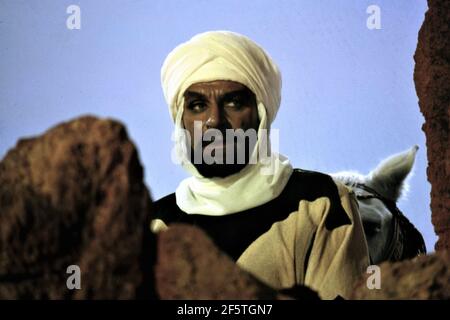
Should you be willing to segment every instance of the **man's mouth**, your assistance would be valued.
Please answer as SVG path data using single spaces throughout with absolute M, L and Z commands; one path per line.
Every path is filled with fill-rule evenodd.
M 233 145 L 233 143 L 226 143 L 226 141 L 222 139 L 219 139 L 219 140 L 211 142 L 209 145 L 210 146 L 213 148 L 220 149 L 225 149 L 227 147 L 232 147 Z

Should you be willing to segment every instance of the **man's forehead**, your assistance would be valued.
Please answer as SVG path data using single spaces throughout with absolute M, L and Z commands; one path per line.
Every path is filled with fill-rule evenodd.
M 185 94 L 193 93 L 197 93 L 204 94 L 208 92 L 214 91 L 229 92 L 233 91 L 250 90 L 246 86 L 238 82 L 225 80 L 214 80 L 216 81 L 202 82 L 194 83 L 186 89 Z

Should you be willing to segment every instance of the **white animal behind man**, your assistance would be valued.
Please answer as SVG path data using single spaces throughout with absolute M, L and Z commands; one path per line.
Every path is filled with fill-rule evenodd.
M 396 204 L 402 194 L 407 193 L 408 187 L 406 180 L 412 169 L 418 147 L 415 146 L 408 150 L 391 156 L 384 160 L 373 170 L 368 175 L 363 175 L 356 172 L 340 172 L 331 175 L 336 179 L 348 186 L 356 193 L 361 217 L 369 249 L 372 264 L 378 264 L 384 261 L 398 261 L 426 253 L 426 247 L 422 235 L 409 221 L 398 208 Z
M 292 289 L 299 285 L 306 285 L 317 291 L 323 299 L 348 298 L 355 280 L 365 272 L 369 262 L 369 254 L 355 196 L 352 189 L 324 174 L 293 168 L 288 158 L 271 150 L 269 139 L 264 139 L 262 133 L 269 129 L 280 107 L 281 95 L 281 73 L 268 53 L 248 37 L 230 31 L 213 31 L 200 34 L 176 47 L 165 59 L 161 72 L 161 82 L 167 104 L 175 126 L 176 146 L 181 165 L 192 175 L 181 182 L 175 192 L 157 201 L 151 227 L 154 232 L 161 232 L 173 223 L 193 224 L 205 230 L 219 248 L 225 252 L 243 268 L 267 284 L 277 289 Z M 193 155 L 203 153 L 212 143 L 216 144 L 214 149 L 224 160 L 229 150 L 245 152 L 243 163 L 216 160 L 212 163 L 194 161 Z M 257 131 L 257 143 L 240 143 L 226 138 L 226 130 Z M 201 137 L 193 138 L 195 126 L 199 121 L 204 136 L 212 129 L 221 132 L 223 137 L 214 142 Z M 262 148 L 268 152 L 265 160 L 257 156 Z M 271 170 L 262 173 L 270 165 Z

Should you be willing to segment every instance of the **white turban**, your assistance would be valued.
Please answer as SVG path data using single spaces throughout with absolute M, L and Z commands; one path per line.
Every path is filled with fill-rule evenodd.
M 280 106 L 281 94 L 281 76 L 277 66 L 263 49 L 247 37 L 233 32 L 225 31 L 214 31 L 200 34 L 195 36 L 190 40 L 178 46 L 167 56 L 161 71 L 161 81 L 165 99 L 170 108 L 172 117 L 175 121 L 178 109 L 184 101 L 183 96 L 186 89 L 194 83 L 218 80 L 228 80 L 238 82 L 249 88 L 256 96 L 258 102 L 262 102 L 266 109 L 269 127 L 273 121 Z
M 194 36 L 191 40 L 176 47 L 166 58 L 161 71 L 161 81 L 165 98 L 175 124 L 175 137 L 185 135 L 182 125 L 182 117 L 185 91 L 194 83 L 226 80 L 238 82 L 249 88 L 256 96 L 259 119 L 258 140 L 251 157 L 257 157 L 263 129 L 269 129 L 280 106 L 281 94 L 281 76 L 278 68 L 266 52 L 249 38 L 233 32 L 225 31 L 211 31 Z M 194 176 L 182 181 L 176 191 L 177 205 L 185 212 L 189 214 L 224 215 L 238 212 L 261 205 L 277 197 L 282 192 L 293 170 L 287 158 L 275 153 L 270 153 L 266 159 L 270 159 L 270 174 L 260 174 L 267 169 L 267 164 L 259 160 L 256 164 L 248 165 L 239 172 L 224 178 L 206 178 L 202 176 L 181 149 L 187 146 L 178 140 L 176 147 L 183 167 Z M 267 150 L 271 152 L 268 140 Z

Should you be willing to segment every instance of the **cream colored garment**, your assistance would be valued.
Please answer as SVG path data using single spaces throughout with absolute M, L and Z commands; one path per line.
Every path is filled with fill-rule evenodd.
M 287 158 L 272 151 L 268 139 L 267 144 L 263 144 L 261 139 L 263 130 L 269 129 L 280 105 L 281 89 L 281 75 L 276 65 L 262 48 L 246 37 L 233 32 L 221 31 L 213 31 L 197 35 L 187 42 L 180 45 L 169 54 L 164 63 L 161 72 L 161 81 L 165 97 L 175 124 L 176 157 L 179 162 L 193 176 L 182 181 L 176 191 L 177 205 L 187 214 L 222 215 L 231 214 L 261 205 L 277 197 L 285 187 L 293 170 Z M 190 85 L 200 82 L 206 82 L 215 80 L 229 80 L 241 83 L 248 87 L 256 96 L 260 124 L 258 130 L 258 141 L 251 157 L 254 164 L 248 165 L 238 173 L 224 178 L 204 178 L 190 161 L 187 153 L 185 131 L 182 124 L 182 118 L 184 101 L 183 94 Z M 263 158 L 259 157 L 263 153 Z
M 322 299 L 334 299 L 339 295 L 344 298 L 348 298 L 352 291 L 355 281 L 365 272 L 369 262 L 368 250 L 354 194 L 346 187 L 338 182 L 338 188 L 342 206 L 352 222 L 350 225 L 343 225 L 332 230 L 328 230 L 324 225 L 330 211 L 330 200 L 326 197 L 319 198 L 311 202 L 304 200 L 300 201 L 298 211 L 291 213 L 287 219 L 273 224 L 270 230 L 259 237 L 246 249 L 237 261 L 238 265 L 269 285 L 277 289 L 291 288 L 296 285 L 305 285 L 317 291 Z

